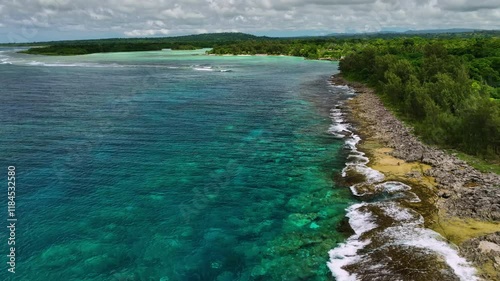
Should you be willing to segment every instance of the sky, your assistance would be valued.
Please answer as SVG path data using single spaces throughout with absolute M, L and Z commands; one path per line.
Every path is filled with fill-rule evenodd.
M 257 35 L 282 36 L 321 35 L 336 33 L 373 32 L 395 30 L 412 30 L 454 28 L 500 29 L 500 0 L 313 0 L 184 0 L 180 1 L 164 0 L 0 0 L 0 41 L 5 43 L 97 38 L 170 36 L 216 32 L 243 32 Z

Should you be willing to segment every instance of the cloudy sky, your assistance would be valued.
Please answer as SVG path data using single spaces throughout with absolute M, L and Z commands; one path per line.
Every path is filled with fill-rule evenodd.
M 119 37 L 169 36 L 198 33 L 232 31 L 245 32 L 260 35 L 282 36 L 297 35 L 315 35 L 339 32 L 368 32 L 384 30 L 429 29 L 468 27 L 466 28 L 500 29 L 500 0 L 184 0 L 180 1 L 168 0 L 0 0 L 0 42 L 17 42 L 88 38 Z

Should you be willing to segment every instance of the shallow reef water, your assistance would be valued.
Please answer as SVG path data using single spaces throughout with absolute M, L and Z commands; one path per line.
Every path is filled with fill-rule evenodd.
M 361 140 L 339 106 L 355 93 L 348 87 L 329 84 L 329 76 L 337 71 L 337 63 L 286 57 L 209 57 L 200 52 L 169 51 L 99 54 L 70 57 L 31 56 L 15 53 L 16 49 L 2 48 L 0 52 L 0 112 L 1 116 L 0 149 L 2 167 L 15 166 L 17 183 L 16 206 L 18 214 L 16 275 L 0 272 L 0 280 L 44 281 L 99 280 L 221 281 L 238 280 L 476 280 L 475 271 L 457 252 L 456 248 L 437 233 L 427 228 L 423 217 L 414 206 L 426 201 L 414 184 L 386 179 L 383 174 L 369 167 L 370 159 L 356 147 Z M 0 241 L 6 241 L 8 233 L 0 230 Z M 8 253 L 5 242 L 0 251 Z M 6 196 L 0 202 L 6 207 Z
M 170 51 L 100 54 L 71 57 L 47 57 L 18 54 L 11 49 L 2 49 L 0 69 L 2 128 L 0 132 L 0 149 L 2 168 L 14 164 L 18 173 L 17 206 L 20 220 L 17 232 L 19 252 L 15 277 L 0 271 L 0 280 L 169 280 L 333 280 L 327 264 L 329 251 L 347 238 L 338 228 L 353 200 L 350 189 L 336 185 L 333 178 L 342 173 L 347 155 L 344 142 L 328 132 L 331 105 L 350 96 L 349 89 L 331 87 L 328 77 L 337 71 L 337 63 L 282 57 L 208 57 L 201 52 L 176 52 Z M 0 231 L 0 242 L 6 239 L 6 231 Z

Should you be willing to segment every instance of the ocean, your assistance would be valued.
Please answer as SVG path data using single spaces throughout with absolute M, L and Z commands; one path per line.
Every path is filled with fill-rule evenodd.
M 349 95 L 327 83 L 329 76 L 337 72 L 337 64 L 289 57 L 217 57 L 204 55 L 204 51 L 170 51 L 100 54 L 69 57 L 48 57 L 17 54 L 14 49 L 3 49 L 0 55 L 0 111 L 2 115 L 0 150 L 6 181 L 8 166 L 16 166 L 16 210 L 18 217 L 16 233 L 16 274 L 8 274 L 5 268 L 0 274 L 14 280 L 296 280 L 329 280 L 328 252 L 347 237 L 335 231 L 352 201 L 349 189 L 335 185 L 333 177 L 343 169 L 345 161 L 344 143 L 329 133 L 331 105 Z M 1 231 L 0 241 L 7 241 L 8 231 Z M 2 255 L 8 251 L 8 243 L 2 243 Z M 1 198 L 6 211 L 7 194 Z
M 395 237 L 404 232 L 410 242 L 416 239 L 409 234 L 421 229 L 419 249 L 424 252 L 439 243 L 443 262 L 437 273 L 431 270 L 425 277 L 442 275 L 451 280 L 466 280 L 474 274 L 446 243 L 437 239 L 436 233 L 421 227 L 421 217 L 388 199 L 418 200 L 408 187 L 395 182 L 383 183 L 377 190 L 400 195 L 364 202 L 356 187 L 343 186 L 338 179 L 349 169 L 354 169 L 381 183 L 383 176 L 365 166 L 369 160 L 355 148 L 359 140 L 338 106 L 355 94 L 349 88 L 330 84 L 329 77 L 339 71 L 337 62 L 312 61 L 291 57 L 207 56 L 204 51 L 169 51 L 97 54 L 66 57 L 49 57 L 18 54 L 16 48 L 2 48 L 0 52 L 0 110 L 1 114 L 0 151 L 4 182 L 6 187 L 9 167 L 15 169 L 15 198 L 9 198 L 6 191 L 0 199 L 6 226 L 8 201 L 15 201 L 15 273 L 8 272 L 11 231 L 4 227 L 0 233 L 2 264 L 1 280 L 157 280 L 161 281 L 300 280 L 385 280 L 414 280 L 392 264 L 386 267 L 370 252 L 384 244 L 395 245 Z M 391 235 L 372 245 L 367 233 L 380 229 L 374 208 L 386 210 L 397 223 Z M 404 244 L 410 253 L 414 250 L 409 243 Z

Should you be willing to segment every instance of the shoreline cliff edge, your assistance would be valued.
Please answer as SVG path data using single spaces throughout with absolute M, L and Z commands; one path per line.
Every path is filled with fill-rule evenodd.
M 356 96 L 345 104 L 343 110 L 347 113 L 350 122 L 354 124 L 358 134 L 362 136 L 359 149 L 367 154 L 371 160 L 368 166 L 383 173 L 387 180 L 396 180 L 413 184 L 423 204 L 415 209 L 424 216 L 426 227 L 437 232 L 459 248 L 459 254 L 464 257 L 478 269 L 478 276 L 486 280 L 500 280 L 500 175 L 490 173 L 485 175 L 458 158 L 432 146 L 425 145 L 412 134 L 412 130 L 395 117 L 390 111 L 386 109 L 374 90 L 361 83 L 346 81 L 341 73 L 331 76 L 331 82 L 336 85 L 347 85 L 356 92 Z

